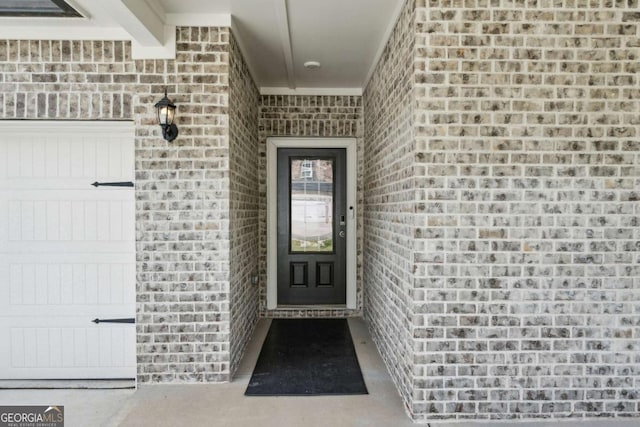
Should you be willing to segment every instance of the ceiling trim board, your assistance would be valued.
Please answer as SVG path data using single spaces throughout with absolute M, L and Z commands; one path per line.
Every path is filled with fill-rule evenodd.
M 293 89 L 285 87 L 260 87 L 260 95 L 297 95 L 320 96 L 324 95 L 347 96 L 362 96 L 362 88 L 314 88 L 310 87 L 306 88 L 297 88 Z
M 167 13 L 165 19 L 166 23 L 171 25 L 182 26 L 214 27 L 232 27 L 232 18 L 231 14 L 205 13 Z
M 161 46 L 143 46 L 134 39 L 131 40 L 131 53 L 132 59 L 175 59 L 176 55 L 176 26 L 172 25 L 166 25 L 164 28 L 165 35 L 164 39 L 166 40 L 165 44 Z
M 165 45 L 166 41 L 166 35 L 164 23 L 152 8 L 148 5 L 146 1 L 134 0 L 110 0 L 103 1 L 104 9 L 112 18 L 130 34 L 133 40 L 142 46 L 155 47 L 161 47 Z
M 278 30 L 280 34 L 286 69 L 288 85 L 290 89 L 296 89 L 292 45 L 291 40 L 287 6 L 287 0 L 273 0 L 277 19 L 278 21 Z
M 397 4 L 396 8 L 393 12 L 388 26 L 385 31 L 375 56 L 364 81 L 362 87 L 364 92 L 381 58 L 385 48 L 390 38 L 398 20 L 407 0 L 402 0 Z
M 160 3 L 156 0 L 144 0 L 147 6 L 148 7 L 152 10 L 159 19 L 166 24 L 166 13 L 164 9 Z
M 78 40 L 127 41 L 131 40 L 131 36 L 123 29 L 118 27 L 81 27 L 69 26 L 65 27 L 43 26 L 33 26 L 33 20 L 30 20 L 30 26 L 11 26 L 0 20 L 0 39 L 5 40 Z

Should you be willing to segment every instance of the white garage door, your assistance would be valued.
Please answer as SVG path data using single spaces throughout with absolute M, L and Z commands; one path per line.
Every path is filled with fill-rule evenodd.
M 0 379 L 48 379 L 135 378 L 135 325 L 130 323 L 111 323 L 110 319 L 126 319 L 135 317 L 135 234 L 134 190 L 129 186 L 91 186 L 93 182 L 116 183 L 134 181 L 134 132 L 132 123 L 116 122 L 16 122 L 0 121 L 0 308 Z M 104 323 L 92 323 L 94 319 L 108 320 Z

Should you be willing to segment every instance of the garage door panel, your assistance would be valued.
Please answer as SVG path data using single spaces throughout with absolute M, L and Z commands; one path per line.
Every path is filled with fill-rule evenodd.
M 129 263 L 134 264 L 133 252 L 129 253 L 120 251 L 116 251 L 108 253 L 103 253 L 87 251 L 77 253 L 69 252 L 60 252 L 47 254 L 46 260 L 36 259 L 30 254 L 18 253 L 7 253 L 5 257 L 0 260 L 0 266 L 19 263 L 20 264 L 39 263 L 55 265 L 58 264 L 71 264 L 75 263 L 88 264 L 94 264 Z M 99 255 L 99 259 L 95 258 Z
M 62 367 L 62 328 L 49 328 L 50 336 L 51 338 L 49 346 L 49 357 L 51 366 L 58 368 Z
M 115 318 L 131 318 L 135 316 L 134 311 L 130 310 L 116 310 L 114 306 L 89 304 L 85 305 L 74 305 L 70 304 L 63 307 L 65 314 L 76 317 L 82 325 L 90 323 L 96 318 L 104 319 Z M 51 318 L 60 314 L 60 309 L 56 309 L 48 305 L 22 305 L 17 307 L 13 307 L 3 314 L 3 318 L 24 317 L 26 310 L 37 310 L 37 316 Z
M 135 364 L 135 324 L 94 324 L 88 321 L 85 328 L 77 326 L 88 319 L 68 316 L 63 318 L 33 319 L 8 318 L 0 329 L 0 334 L 5 337 L 9 337 L 10 346 L 0 346 L 0 362 L 3 367 L 3 379 L 81 378 L 90 372 L 85 378 L 133 377 Z M 71 376 L 71 372 L 79 368 L 79 372 Z M 62 371 L 56 368 L 69 368 Z
M 135 346 L 130 344 L 135 343 L 135 327 L 131 325 L 107 327 L 100 326 L 80 328 L 65 325 L 77 323 L 73 318 L 60 319 L 61 326 L 50 327 L 46 325 L 32 326 L 9 326 L 7 331 L 12 345 L 0 350 L 0 361 L 11 367 L 12 374 L 2 376 L 8 379 L 33 379 L 44 378 L 45 373 L 54 369 L 57 373 L 56 378 L 92 378 L 102 369 L 114 370 L 118 377 L 131 376 L 130 367 L 135 365 Z
M 135 316 L 135 211 L 134 192 L 131 187 L 92 187 L 93 182 L 134 181 L 133 127 L 130 123 L 2 122 L 4 139 L 0 143 L 0 339 L 9 345 L 0 346 L 0 379 L 131 378 L 135 376 L 135 324 L 92 323 L 93 319 L 131 318 Z
M 9 376 L 3 376 L 3 379 L 12 380 L 45 379 L 74 380 L 101 379 L 132 379 L 130 367 L 112 367 L 108 369 L 109 377 L 104 376 L 105 369 L 98 366 L 92 366 L 87 368 L 78 367 L 42 368 L 23 368 L 25 369 L 13 368 L 16 373 Z M 46 377 L 54 369 L 58 374 L 52 378 Z
M 101 200 L 97 198 L 88 198 L 82 201 L 82 195 L 76 194 L 66 200 L 43 200 L 33 193 L 30 198 L 7 200 L 3 204 L 6 208 L 4 226 L 0 228 L 0 241 L 9 252 L 15 249 L 11 245 L 19 245 L 25 242 L 59 242 L 65 248 L 45 247 L 39 250 L 46 252 L 64 250 L 74 250 L 67 245 L 79 242 L 124 242 L 123 251 L 132 250 L 131 239 L 135 232 L 135 204 L 133 200 Z M 107 249 L 112 252 L 114 245 L 106 247 L 94 244 L 94 253 Z M 3 198 L 0 194 L 0 204 Z
M 133 296 L 135 291 L 135 265 L 131 263 L 48 263 L 2 263 L 0 271 L 3 282 L 8 284 L 4 292 L 8 291 L 8 295 L 2 295 L 0 302 L 0 311 L 7 315 L 22 314 L 26 305 L 31 309 L 38 309 L 39 314 L 51 315 L 64 309 L 66 313 L 81 312 L 91 309 L 102 313 L 105 310 L 97 310 L 102 306 L 108 306 L 106 310 L 112 310 L 112 306 L 126 306 L 131 313 L 135 309 Z
M 50 200 L 44 201 L 33 196 L 29 198 L 8 200 L 8 225 L 10 232 L 9 241 L 33 240 L 45 241 L 66 240 L 99 240 L 118 241 L 127 240 L 126 232 L 130 230 L 134 220 L 130 216 L 134 208 L 134 200 L 80 200 L 76 199 L 64 200 Z
M 63 135 L 59 136 L 45 135 L 34 136 L 24 132 L 10 134 L 11 139 L 4 142 L 0 152 L 4 154 L 3 159 L 7 159 L 0 167 L 0 179 L 39 179 L 46 178 L 52 180 L 69 178 L 82 179 L 116 179 L 133 180 L 134 159 L 131 140 L 123 140 L 123 136 L 129 139 L 131 135 L 120 135 L 113 137 L 103 137 L 90 134 Z
M 0 144 L 0 181 L 1 181 L 7 178 L 9 174 L 9 171 L 13 162 L 9 160 L 15 159 L 15 154 L 11 155 L 9 149 L 10 151 L 9 143 Z
M 13 144 L 19 144 L 18 150 L 19 152 L 19 159 L 16 163 L 19 167 L 18 172 L 25 177 L 33 177 L 33 143 L 31 137 L 27 137 L 22 141 L 14 141 Z
M 127 194 L 131 189 L 127 187 L 93 187 L 92 185 L 95 181 L 102 182 L 124 181 L 133 183 L 133 179 L 127 177 L 113 178 L 95 176 L 81 179 L 68 178 L 66 179 L 50 179 L 46 178 L 28 179 L 21 178 L 13 179 L 0 179 L 0 190 L 10 190 L 13 192 L 20 190 L 49 190 L 53 191 L 82 190 L 87 190 L 91 193 L 97 194 L 101 194 L 105 192 L 118 192 L 122 194 Z
M 41 140 L 33 140 L 32 161 L 32 176 L 38 178 L 42 178 L 46 176 L 46 143 Z
M 105 241 L 100 244 L 99 248 L 96 248 L 95 241 L 77 242 L 69 241 L 63 246 L 58 242 L 24 241 L 22 242 L 11 242 L 8 246 L 12 253 L 17 254 L 27 254 L 37 252 L 46 252 L 53 253 L 62 249 L 69 253 L 83 254 L 88 252 L 100 257 L 109 253 L 127 252 L 133 255 L 135 248 L 135 242 L 111 242 Z

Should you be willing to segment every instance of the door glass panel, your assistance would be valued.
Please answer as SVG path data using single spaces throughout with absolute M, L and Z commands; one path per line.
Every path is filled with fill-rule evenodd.
M 333 227 L 334 181 L 334 159 L 297 159 L 293 158 L 290 165 L 291 211 L 290 251 L 299 253 L 310 252 L 334 252 L 333 240 L 334 232 Z

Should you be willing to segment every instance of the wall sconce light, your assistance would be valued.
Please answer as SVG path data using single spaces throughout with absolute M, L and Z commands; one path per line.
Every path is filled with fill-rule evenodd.
M 162 129 L 162 133 L 165 140 L 169 142 L 175 140 L 178 135 L 178 129 L 174 122 L 176 106 L 167 96 L 167 90 L 165 86 L 165 93 L 163 98 L 155 104 L 157 114 L 158 122 Z

